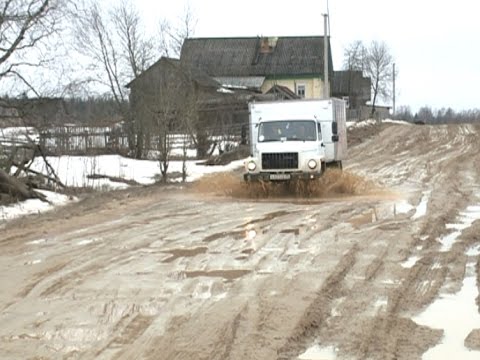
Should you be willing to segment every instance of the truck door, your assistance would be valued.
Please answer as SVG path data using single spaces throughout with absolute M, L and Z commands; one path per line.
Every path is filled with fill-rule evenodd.
M 335 148 L 336 142 L 333 141 L 332 121 L 320 121 L 321 127 L 323 142 L 325 146 L 325 153 L 326 161 L 328 162 L 335 161 L 335 155 L 336 157 Z

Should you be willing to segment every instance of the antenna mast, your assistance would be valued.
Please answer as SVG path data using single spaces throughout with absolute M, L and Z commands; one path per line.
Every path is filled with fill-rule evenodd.
M 329 60 L 328 62 L 329 57 L 328 44 L 328 19 L 329 15 L 327 14 L 322 14 L 324 17 L 324 85 L 323 98 L 327 99 L 328 98 L 330 97 L 329 90 L 329 70 L 328 66 Z

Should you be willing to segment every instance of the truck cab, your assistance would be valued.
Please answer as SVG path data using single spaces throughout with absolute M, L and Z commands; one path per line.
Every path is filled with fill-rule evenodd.
M 286 181 L 298 179 L 312 180 L 321 176 L 328 165 L 341 166 L 341 161 L 346 155 L 346 139 L 345 106 L 344 101 L 337 99 L 317 100 L 281 101 L 265 103 L 249 103 L 250 118 L 249 122 L 250 138 L 250 156 L 245 162 L 245 169 L 244 180 L 249 181 Z

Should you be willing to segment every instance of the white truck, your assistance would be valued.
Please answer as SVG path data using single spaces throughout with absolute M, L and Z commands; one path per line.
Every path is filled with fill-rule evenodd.
M 342 169 L 342 162 L 347 154 L 346 117 L 345 101 L 332 98 L 320 100 L 293 100 L 269 102 L 249 103 L 250 116 L 249 125 L 250 147 L 250 156 L 245 162 L 245 170 L 244 177 L 245 181 L 286 181 L 298 179 L 316 179 L 322 175 L 327 166 L 335 166 Z

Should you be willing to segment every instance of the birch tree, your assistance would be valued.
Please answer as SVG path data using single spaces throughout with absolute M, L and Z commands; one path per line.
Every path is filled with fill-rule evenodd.
M 152 63 L 156 55 L 153 39 L 146 35 L 142 25 L 140 15 L 130 2 L 124 1 L 107 11 L 101 8 L 99 2 L 93 1 L 83 9 L 77 21 L 76 32 L 76 49 L 88 58 L 92 69 L 99 69 L 96 78 L 91 80 L 104 86 L 117 105 L 118 109 L 126 124 L 129 136 L 129 143 L 130 149 L 138 159 L 142 154 L 144 130 L 129 111 L 128 98 L 128 90 L 125 86 L 133 79 L 137 77 Z

